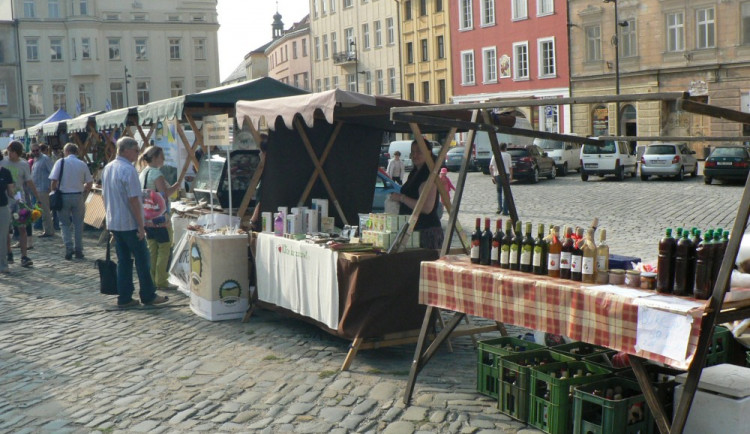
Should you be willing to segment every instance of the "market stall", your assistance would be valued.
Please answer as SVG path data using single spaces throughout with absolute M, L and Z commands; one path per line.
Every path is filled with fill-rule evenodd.
M 750 184 L 746 184 L 743 196 L 710 299 L 706 301 L 615 286 L 599 286 L 468 263 L 465 257 L 446 256 L 455 219 L 452 215 L 440 261 L 423 264 L 420 282 L 420 302 L 427 306 L 404 398 L 405 403 L 409 403 L 419 373 L 465 315 L 470 314 L 572 337 L 588 343 L 594 343 L 630 354 L 630 362 L 643 394 L 661 432 L 682 433 L 705 361 L 715 323 L 750 317 L 750 301 L 735 291 L 727 298 L 729 278 L 750 211 Z M 614 103 L 638 101 L 673 101 L 678 109 L 746 123 L 750 121 L 750 115 L 697 102 L 685 93 L 667 93 L 495 102 L 451 106 L 397 108 L 392 110 L 392 120 L 423 125 L 451 125 L 489 132 L 493 153 L 497 161 L 502 161 L 494 132 L 510 132 L 514 134 L 571 141 L 589 140 L 596 146 L 597 140 L 531 131 L 512 131 L 493 122 L 490 110 L 521 105 L 531 106 L 585 103 Z M 689 370 L 673 421 L 667 417 L 644 366 L 645 359 Z M 428 335 L 437 308 L 453 310 L 455 315 L 428 346 Z M 472 126 L 437 114 L 438 110 L 474 110 L 474 121 Z M 459 209 L 467 167 L 465 158 L 454 200 L 454 211 Z M 640 137 L 605 137 L 612 140 L 638 140 Z M 507 194 L 511 194 L 507 179 L 502 179 Z M 467 156 L 473 144 L 473 135 L 469 136 Z M 510 213 L 513 221 L 519 221 L 514 208 Z M 566 427 L 555 427 L 555 432 L 562 432 Z

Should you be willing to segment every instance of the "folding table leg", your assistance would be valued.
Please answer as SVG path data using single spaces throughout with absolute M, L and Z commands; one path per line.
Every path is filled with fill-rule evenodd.
M 353 341 L 350 346 L 349 351 L 341 368 L 341 371 L 345 371 L 348 370 L 356 355 L 361 344 L 362 344 L 363 338 L 357 336 Z
M 642 363 L 641 358 L 630 355 L 629 359 L 637 380 L 647 402 L 648 406 L 652 413 L 659 429 L 662 434 L 666 434 L 670 433 L 670 422 L 662 405 L 657 396 L 646 371 Z
M 437 317 L 440 324 L 441 328 L 445 328 L 445 323 L 439 310 L 438 309 Z M 448 349 L 450 353 L 453 353 L 453 349 L 452 344 L 450 339 L 447 339 L 446 342 Z M 472 340 L 474 340 L 473 335 L 472 336 Z

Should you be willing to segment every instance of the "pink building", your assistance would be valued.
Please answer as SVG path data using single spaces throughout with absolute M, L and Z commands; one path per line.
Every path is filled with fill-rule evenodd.
M 512 0 L 503 2 L 492 0 L 450 0 L 451 47 L 453 74 L 453 102 L 459 103 L 536 98 L 570 97 L 567 4 L 565 0 Z M 535 130 L 554 132 L 570 132 L 570 106 L 551 106 L 516 107 L 517 111 L 527 117 Z

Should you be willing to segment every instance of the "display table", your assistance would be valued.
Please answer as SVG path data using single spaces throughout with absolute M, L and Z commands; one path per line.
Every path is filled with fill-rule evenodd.
M 334 335 L 354 341 L 342 369 L 347 369 L 357 350 L 415 342 L 426 307 L 418 303 L 419 272 L 422 261 L 434 261 L 439 256 L 435 250 L 418 249 L 385 255 L 345 253 L 337 253 L 329 249 L 309 243 L 278 237 L 271 234 L 258 233 L 254 249 L 257 283 L 258 305 L 310 322 Z

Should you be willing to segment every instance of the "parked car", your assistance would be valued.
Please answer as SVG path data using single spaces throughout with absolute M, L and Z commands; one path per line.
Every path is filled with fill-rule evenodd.
M 575 170 L 580 172 L 580 144 L 556 140 L 535 138 L 533 143 L 546 151 L 550 157 L 554 160 L 557 167 L 557 174 L 561 176 L 566 176 L 569 170 Z
M 475 139 L 474 160 L 476 167 L 485 174 L 489 174 L 489 165 L 491 161 L 492 154 L 490 142 L 488 133 L 483 131 L 478 131 Z M 496 133 L 498 143 L 506 143 L 510 146 L 525 146 L 533 144 L 533 138 L 524 136 L 511 135 L 502 133 Z M 514 127 L 532 130 L 531 125 L 527 119 L 517 116 Z
M 746 180 L 750 169 L 750 155 L 747 148 L 743 146 L 719 146 L 714 149 L 705 161 L 703 173 L 705 184 L 711 184 L 713 179 L 724 180 Z
M 601 146 L 589 144 L 584 144 L 581 149 L 580 159 L 581 161 L 581 170 L 580 172 L 582 181 L 587 181 L 590 175 L 604 176 L 607 175 L 615 175 L 618 180 L 623 180 L 626 174 L 628 174 L 635 178 L 637 171 L 637 161 L 635 155 L 630 153 L 628 143 L 624 141 L 614 141 L 608 140 Z
M 399 151 L 401 155 L 400 158 L 404 165 L 404 169 L 407 171 L 411 171 L 413 167 L 412 161 L 410 157 L 412 140 L 399 140 L 390 142 L 388 149 L 389 158 L 392 158 L 395 152 Z M 386 165 L 387 168 L 387 162 Z
M 459 171 L 463 162 L 463 157 L 465 150 L 465 146 L 457 146 L 452 148 L 448 151 L 444 165 L 449 171 Z M 473 171 L 478 170 L 474 164 L 474 160 L 470 158 L 468 166 L 468 170 Z
M 388 176 L 384 170 L 378 169 L 375 181 L 375 192 L 373 197 L 372 212 L 384 212 L 385 200 L 387 196 L 393 193 L 400 193 L 400 186 Z
M 389 149 L 389 143 L 385 143 L 387 144 L 381 144 L 381 147 L 379 161 L 379 167 L 383 168 L 387 168 L 388 163 L 391 157 L 391 156 L 388 151 Z
M 691 151 L 685 143 L 680 143 L 659 142 L 650 144 L 646 147 L 640 160 L 641 164 L 641 178 L 644 182 L 651 176 L 673 176 L 680 180 L 683 180 L 686 172 L 690 173 L 694 178 L 698 173 L 698 160 L 694 157 L 695 151 Z
M 557 171 L 554 160 L 538 146 L 534 145 L 528 145 L 524 146 L 518 146 L 508 147 L 508 152 L 511 156 L 513 171 L 513 179 L 524 179 L 536 184 L 541 176 L 545 176 L 549 179 L 555 179 Z

